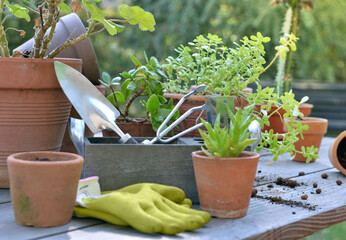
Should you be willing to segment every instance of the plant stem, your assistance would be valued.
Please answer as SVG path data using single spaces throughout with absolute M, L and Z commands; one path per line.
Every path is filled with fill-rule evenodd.
M 278 51 L 272 60 L 266 67 L 266 68 L 262 70 L 259 74 L 259 76 L 265 72 L 271 67 L 278 57 L 279 56 L 279 52 Z
M 45 55 L 48 48 L 48 45 L 49 43 L 52 39 L 54 35 L 56 26 L 57 24 L 57 20 L 58 14 L 57 16 L 53 18 L 53 20 L 51 28 L 49 33 L 47 37 L 44 38 L 42 47 L 40 53 L 40 58 L 43 58 Z
M 67 48 L 68 47 L 72 46 L 84 41 L 85 40 L 90 37 L 91 34 L 95 26 L 95 22 L 93 21 L 89 23 L 88 31 L 85 33 L 81 35 L 74 39 L 71 39 L 67 41 L 63 44 L 61 45 L 57 48 L 52 51 L 48 56 L 48 58 L 53 58 L 63 50 Z
M 1 57 L 10 57 L 10 52 L 8 47 L 8 43 L 6 37 L 5 31 L 3 25 L 1 24 L 3 24 L 1 20 L 2 18 L 2 11 L 0 14 L 0 39 L 1 43 L 0 48 L 0 53 Z M 3 0 L 1 0 L 0 5 L 0 9 L 3 9 L 4 7 L 5 1 Z

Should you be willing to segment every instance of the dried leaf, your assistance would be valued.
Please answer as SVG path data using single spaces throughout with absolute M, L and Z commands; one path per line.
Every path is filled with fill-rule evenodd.
M 20 35 L 21 37 L 25 37 L 26 32 L 24 30 L 20 30 Z
M 80 1 L 81 0 L 72 0 L 69 6 L 70 6 L 74 14 L 75 13 L 80 12 L 80 11 L 84 11 L 84 10 Z
M 20 57 L 23 57 L 23 53 L 17 50 L 15 50 L 12 56 L 13 57 L 18 57 L 16 58 Z

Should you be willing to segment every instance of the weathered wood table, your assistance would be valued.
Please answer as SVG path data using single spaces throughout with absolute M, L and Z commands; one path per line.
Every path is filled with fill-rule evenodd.
M 320 151 L 320 158 L 314 163 L 308 164 L 291 161 L 288 155 L 283 155 L 277 162 L 273 162 L 270 155 L 261 157 L 256 178 L 255 186 L 258 191 L 257 195 L 251 199 L 247 216 L 239 219 L 222 219 L 212 218 L 210 223 L 200 229 L 190 232 L 186 232 L 173 236 L 167 236 L 156 234 L 145 234 L 128 227 L 119 227 L 94 219 L 85 219 L 75 218 L 68 224 L 60 227 L 46 228 L 41 229 L 37 228 L 20 226 L 15 223 L 11 203 L 9 190 L 0 188 L 0 239 L 12 239 L 16 240 L 23 239 L 103 239 L 222 239 L 297 239 L 346 220 L 346 177 L 330 164 L 327 154 L 332 138 L 324 138 Z M 278 177 L 287 178 L 297 181 L 297 186 L 293 188 L 276 184 Z M 300 199 L 303 194 L 309 195 L 307 200 Z M 324 173 L 328 174 L 327 180 L 320 177 Z M 337 185 L 336 180 L 341 180 L 343 184 Z M 321 189 L 321 194 L 316 193 L 317 188 Z M 301 171 L 306 173 L 302 176 L 298 176 Z M 317 183 L 318 187 L 314 188 L 312 183 Z

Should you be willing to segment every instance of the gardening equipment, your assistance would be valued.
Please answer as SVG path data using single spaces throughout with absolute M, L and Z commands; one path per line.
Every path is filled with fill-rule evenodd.
M 113 130 L 120 138 L 119 140 L 121 143 L 132 144 L 138 143 L 128 134 L 124 134 L 116 124 L 116 119 L 120 116 L 119 112 L 89 80 L 82 74 L 70 67 L 60 62 L 56 61 L 54 64 L 57 77 L 61 86 L 61 87 L 78 113 L 88 126 L 93 133 L 97 133 L 103 130 Z
M 68 126 L 68 130 L 70 138 L 76 149 L 78 154 L 84 158 L 85 158 L 85 145 L 84 140 L 85 136 L 85 124 L 84 120 L 74 118 L 70 117 L 69 119 Z M 85 166 L 83 166 L 82 175 L 81 173 L 81 178 L 84 178 L 85 172 Z
M 163 129 L 172 117 L 187 98 L 200 92 L 204 91 L 205 87 L 205 85 L 201 85 L 199 86 L 198 86 L 192 91 L 182 97 L 181 99 L 166 118 L 160 126 L 157 131 L 156 138 L 150 141 L 147 140 L 143 141 L 143 144 L 150 144 L 154 143 L 158 141 L 162 143 L 167 143 L 171 142 L 180 137 L 204 125 L 202 124 L 204 123 L 200 123 L 187 129 L 184 131 L 170 138 L 166 139 L 161 139 L 167 134 L 175 127 L 188 116 L 192 113 L 196 111 L 206 110 L 208 105 L 204 104 L 204 105 L 192 108 L 187 111 L 170 125 L 163 130 Z
M 116 225 L 125 226 L 130 226 L 142 232 L 151 233 L 176 234 L 183 231 L 191 231 L 201 227 L 210 221 L 210 215 L 206 212 L 189 208 L 192 204 L 191 201 L 185 198 L 185 193 L 180 189 L 176 187 L 150 183 L 141 183 L 128 186 L 118 190 L 115 190 L 109 193 L 101 194 L 99 185 L 97 183 L 98 177 L 93 177 L 81 180 L 77 197 L 77 204 L 82 207 L 75 207 L 74 212 L 77 216 L 93 217 L 101 219 Z M 144 210 L 142 206 L 146 206 Z M 148 211 L 145 209 L 152 209 Z

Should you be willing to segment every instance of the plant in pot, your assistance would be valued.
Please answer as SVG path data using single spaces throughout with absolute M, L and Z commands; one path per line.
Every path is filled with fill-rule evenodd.
M 71 105 L 62 91 L 56 78 L 53 64 L 58 53 L 68 47 L 79 43 L 93 35 L 105 29 L 113 36 L 124 29 L 121 23 L 138 24 L 142 30 L 154 30 L 155 21 L 152 15 L 138 7 L 130 7 L 124 4 L 120 9 L 121 19 L 105 20 L 105 12 L 97 7 L 96 1 L 82 0 L 73 0 L 69 7 L 63 0 L 45 0 L 36 7 L 29 1 L 10 2 L 6 0 L 0 0 L 0 84 L 0 103 L 1 121 L 0 130 L 2 134 L 0 152 L 0 187 L 8 187 L 8 174 L 6 162 L 6 157 L 12 153 L 37 150 L 41 151 L 46 150 L 55 151 L 59 150 L 70 112 Z M 64 12 L 72 11 L 74 12 L 83 11 L 87 12 L 89 17 L 87 31 L 78 37 L 68 40 L 50 52 L 46 58 L 48 45 L 54 35 L 56 26 L 60 16 Z M 5 32 L 16 29 L 6 26 L 6 20 L 12 16 L 29 21 L 32 17 L 29 12 L 36 15 L 34 30 L 34 44 L 32 50 L 24 53 L 17 52 L 11 57 Z M 81 59 L 58 59 L 75 68 L 81 71 Z M 18 36 L 24 32 L 19 30 Z
M 259 158 L 259 153 L 243 151 L 249 144 L 253 143 L 256 139 L 251 139 L 248 131 L 248 127 L 255 118 L 253 111 L 253 106 L 247 106 L 242 109 L 239 108 L 235 115 L 229 108 L 228 111 L 230 122 L 229 126 L 220 127 L 220 114 L 217 117 L 213 128 L 210 123 L 201 120 L 208 131 L 199 130 L 207 150 L 202 147 L 201 151 L 192 152 L 193 165 L 201 208 L 209 213 L 213 216 L 221 218 L 238 218 L 246 215 L 249 204 Z
M 175 50 L 178 54 L 177 58 L 170 56 L 166 59 L 167 63 L 163 65 L 167 78 L 163 83 L 166 92 L 165 96 L 168 98 L 173 98 L 176 102 L 183 96 L 175 93 L 186 93 L 194 85 L 206 85 L 206 89 L 203 94 L 208 95 L 212 94 L 231 95 L 236 95 L 235 106 L 242 106 L 246 105 L 245 97 L 252 92 L 252 88 L 248 88 L 249 84 L 254 83 L 259 81 L 259 75 L 263 68 L 265 61 L 263 57 L 265 53 L 263 44 L 271 39 L 263 37 L 259 32 L 257 36 L 245 37 L 241 40 L 241 44 L 235 43 L 236 47 L 229 48 L 223 44 L 223 40 L 216 35 L 209 34 L 205 37 L 201 35 L 196 37 L 188 46 L 181 45 Z M 200 105 L 204 103 L 204 97 L 201 95 L 196 95 L 186 102 L 191 104 L 184 107 L 184 103 L 181 108 L 181 113 L 183 113 L 192 106 Z M 191 115 L 190 119 L 183 121 L 188 126 L 180 125 L 179 131 L 196 124 L 196 119 L 200 116 L 196 113 Z M 199 136 L 198 131 L 194 131 L 192 136 Z M 206 120 L 206 113 L 201 116 Z
M 161 78 L 166 76 L 162 71 L 162 67 L 159 62 L 155 57 L 147 58 L 145 53 L 146 65 L 142 64 L 138 59 L 131 55 L 130 57 L 135 66 L 135 68 L 128 71 L 125 71 L 120 74 L 121 77 L 116 77 L 112 79 L 108 73 L 104 72 L 100 81 L 104 85 L 109 89 L 109 94 L 107 94 L 107 98 L 118 110 L 122 118 L 117 120 L 117 124 L 121 129 L 125 129 L 131 136 L 138 137 L 155 137 L 158 128 L 174 107 L 173 104 L 173 100 L 167 101 L 164 95 Z M 169 122 L 176 120 L 179 116 L 179 112 L 176 112 Z

